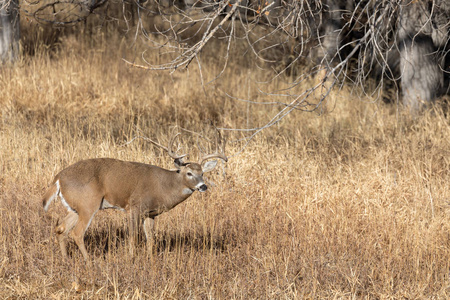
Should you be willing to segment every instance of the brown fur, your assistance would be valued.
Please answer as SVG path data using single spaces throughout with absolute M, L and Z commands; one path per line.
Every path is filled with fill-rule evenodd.
M 204 167 L 196 163 L 181 165 L 176 164 L 178 170 L 172 171 L 155 166 L 141 163 L 124 161 L 107 158 L 99 158 L 80 161 L 68 167 L 55 176 L 52 184 L 44 195 L 42 200 L 44 208 L 48 208 L 49 202 L 53 196 L 59 196 L 69 211 L 68 215 L 57 225 L 56 231 L 63 256 L 67 258 L 66 243 L 66 237 L 73 228 L 73 237 L 84 257 L 87 261 L 88 255 L 83 242 L 84 234 L 96 212 L 101 209 L 112 208 L 122 209 L 128 211 L 131 240 L 135 239 L 136 231 L 144 224 L 147 241 L 153 226 L 153 218 L 158 215 L 173 208 L 185 200 L 196 190 L 205 191 L 206 187 L 203 180 L 203 172 L 211 171 L 216 164 L 212 162 L 206 163 Z M 57 183 L 61 189 L 58 194 Z

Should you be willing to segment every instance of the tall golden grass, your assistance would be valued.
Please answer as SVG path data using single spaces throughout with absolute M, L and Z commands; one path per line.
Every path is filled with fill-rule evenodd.
M 81 159 L 97 157 L 111 157 L 173 167 L 167 155 L 142 140 L 124 146 L 139 130 L 149 136 L 166 142 L 169 126 L 177 125 L 201 131 L 207 118 L 222 126 L 238 127 L 263 125 L 277 109 L 263 106 L 250 106 L 227 98 L 222 91 L 233 91 L 234 96 L 265 101 L 264 96 L 257 96 L 253 80 L 266 74 L 255 68 L 241 69 L 239 61 L 232 63 L 224 76 L 202 89 L 200 76 L 194 63 L 189 70 L 174 73 L 145 71 L 131 68 L 120 59 L 129 55 L 128 42 L 117 37 L 97 36 L 92 40 L 69 36 L 52 52 L 42 49 L 11 67 L 0 69 L 0 241 L 0 298 L 56 299 L 79 298 L 154 299 L 206 299 L 399 298 L 448 298 L 450 294 L 450 195 L 450 129 L 448 117 L 437 108 L 413 118 L 391 106 L 358 98 L 345 88 L 332 94 L 335 108 L 323 116 L 295 111 L 277 125 L 263 131 L 240 153 L 243 143 L 230 141 L 240 136 L 229 136 L 227 152 L 231 160 L 207 178 L 215 184 L 205 194 L 196 193 L 184 203 L 157 218 L 153 247 L 148 249 L 143 242 L 134 256 L 129 255 L 125 214 L 118 211 L 102 211 L 96 215 L 86 235 L 86 244 L 95 267 L 88 269 L 77 247 L 71 243 L 69 261 L 63 261 L 54 236 L 54 224 L 66 212 L 58 201 L 46 215 L 41 206 L 41 196 L 54 175 L 63 168 Z M 202 54 L 204 81 L 210 79 L 220 69 L 207 51 Z M 184 150 L 197 155 L 195 139 L 185 138 Z

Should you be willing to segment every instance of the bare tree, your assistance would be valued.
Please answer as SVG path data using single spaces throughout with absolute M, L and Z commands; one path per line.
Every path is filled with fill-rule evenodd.
M 302 92 L 292 92 L 287 103 L 279 103 L 281 110 L 262 127 L 245 129 L 253 134 L 276 123 L 293 110 L 317 111 L 331 90 L 348 83 L 355 86 L 364 93 L 379 95 L 388 81 L 394 83 L 402 97 L 402 103 L 416 113 L 448 90 L 448 65 L 450 6 L 448 0 L 398 0 L 392 1 L 308 0 L 148 0 L 133 2 L 137 18 L 134 34 L 142 36 L 157 48 L 166 50 L 165 61 L 152 62 L 147 60 L 143 63 L 128 62 L 137 67 L 155 70 L 175 70 L 188 67 L 206 45 L 218 36 L 227 52 L 236 40 L 245 40 L 255 60 L 278 65 L 274 78 L 286 73 L 293 87 L 312 77 L 318 78 L 317 84 Z M 56 0 L 43 2 L 37 0 L 31 4 L 36 7 L 31 14 L 39 21 L 61 25 L 71 24 L 83 20 L 108 0 L 74 0 L 66 1 Z M 308 65 L 310 71 L 306 74 L 296 75 L 292 70 L 299 64 Z M 163 25 L 159 27 L 147 27 L 145 20 L 159 17 Z M 318 101 L 311 96 L 319 88 L 322 95 Z M 368 88 L 367 80 L 376 80 L 377 86 Z M 196 25 L 200 30 L 188 31 Z M 231 57 L 227 55 L 224 68 Z M 287 53 L 291 59 L 285 59 Z
M 153 31 L 154 35 L 165 36 L 168 42 L 161 46 L 167 49 L 182 49 L 178 56 L 158 65 L 149 62 L 138 67 L 153 69 L 177 69 L 181 67 L 188 67 L 191 62 L 218 31 L 228 34 L 223 46 L 228 48 L 236 36 L 238 26 L 244 29 L 244 38 L 258 59 L 266 60 L 265 51 L 287 43 L 288 38 L 295 40 L 295 62 L 312 62 L 311 75 L 320 74 L 321 84 L 313 87 L 313 89 L 325 87 L 329 89 L 349 82 L 358 86 L 368 93 L 375 93 L 382 89 L 387 79 L 395 81 L 395 85 L 402 88 L 403 104 L 414 111 L 418 111 L 425 105 L 433 101 L 448 89 L 444 84 L 446 75 L 446 59 L 449 48 L 450 5 L 446 0 L 423 1 L 400 0 L 394 1 L 249 1 L 205 1 L 199 0 L 184 6 L 175 1 L 171 4 L 179 9 L 169 10 L 156 1 L 145 7 L 137 7 L 141 10 L 151 10 L 168 15 L 174 13 L 184 17 L 182 22 L 175 22 L 169 17 L 164 18 L 170 30 Z M 200 22 L 204 23 L 201 40 L 189 44 L 187 38 L 180 38 L 185 28 Z M 306 91 L 287 105 L 298 109 L 315 110 L 320 106 L 307 101 L 312 91 Z M 367 90 L 367 79 L 378 79 L 377 90 Z M 269 29 L 265 35 L 256 33 L 257 26 L 264 26 Z M 307 77 L 303 76 L 291 80 L 294 86 Z M 287 71 L 293 66 L 292 61 L 280 73 Z M 282 63 L 282 53 L 278 60 Z

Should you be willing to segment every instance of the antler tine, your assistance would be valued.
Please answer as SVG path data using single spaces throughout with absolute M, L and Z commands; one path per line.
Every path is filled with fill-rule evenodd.
M 219 158 L 225 161 L 226 163 L 228 160 L 228 159 L 224 153 L 225 151 L 225 144 L 223 145 L 221 154 L 219 151 L 219 144 L 221 144 L 222 140 L 222 138 L 219 131 L 217 131 L 216 140 L 216 148 L 214 153 L 203 156 L 201 156 L 199 160 L 199 164 L 203 164 L 206 160 L 213 158 Z
M 177 155 L 172 151 L 172 147 L 175 140 L 181 133 L 176 133 L 178 134 L 173 135 L 170 139 L 168 147 L 168 152 L 169 156 L 176 160 L 176 159 L 180 159 L 179 160 L 188 155 L 186 154 L 181 155 Z
M 173 136 L 170 138 L 168 147 L 166 147 L 151 139 L 146 137 L 141 137 L 143 138 L 147 141 L 148 141 L 157 146 L 168 152 L 169 156 L 174 159 L 181 159 L 186 156 L 188 155 L 186 154 L 180 155 L 176 155 L 171 149 L 174 142 L 178 135 L 180 135 L 180 133 L 177 133 L 177 134 Z
M 164 150 L 169 151 L 168 148 L 158 143 L 147 137 L 140 136 L 137 138 L 141 138 L 145 140 L 150 142 L 156 146 L 157 146 L 163 149 Z
M 228 159 L 224 154 L 220 153 L 212 153 L 214 154 L 210 154 L 202 157 L 201 161 L 200 159 L 200 164 L 203 164 L 203 162 L 209 159 L 214 158 L 219 158 L 225 161 L 226 162 L 228 162 Z

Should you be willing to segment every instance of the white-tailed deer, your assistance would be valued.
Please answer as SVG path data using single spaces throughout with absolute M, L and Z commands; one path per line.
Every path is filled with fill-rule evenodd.
M 149 241 L 154 222 L 154 217 L 173 208 L 188 198 L 196 190 L 203 192 L 207 190 L 203 177 L 203 173 L 213 170 L 218 161 L 206 161 L 213 158 L 219 158 L 227 162 L 227 157 L 218 151 L 219 140 L 217 140 L 215 153 L 201 157 L 198 163 L 189 162 L 185 163 L 181 160 L 185 155 L 177 155 L 172 152 L 171 147 L 177 135 L 171 138 L 167 148 L 153 141 L 148 139 L 152 143 L 166 150 L 174 160 L 177 170 L 169 170 L 143 163 L 124 161 L 108 158 L 91 159 L 80 161 L 66 168 L 57 174 L 49 188 L 43 196 L 43 206 L 46 211 L 53 200 L 59 196 L 63 205 L 67 208 L 69 213 L 63 220 L 58 222 L 55 229 L 63 257 L 67 259 L 67 235 L 73 229 L 72 236 L 86 260 L 88 260 L 88 254 L 84 244 L 84 235 L 97 211 L 102 209 L 113 208 L 126 211 L 129 215 L 129 224 L 130 238 L 134 239 L 137 232 L 142 224 L 148 242 Z

